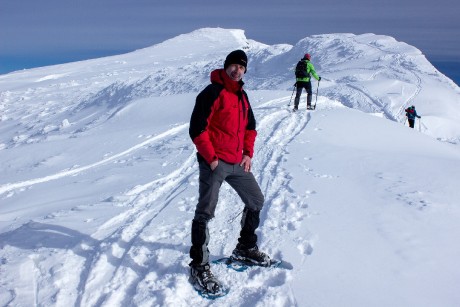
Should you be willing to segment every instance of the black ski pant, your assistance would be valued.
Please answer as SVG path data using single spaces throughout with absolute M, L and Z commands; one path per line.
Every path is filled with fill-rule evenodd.
M 199 198 L 192 224 L 192 235 L 191 233 L 192 245 L 190 251 L 190 256 L 192 259 L 191 265 L 204 265 L 209 263 L 209 255 L 208 244 L 210 239 L 208 227 L 208 221 L 213 218 L 217 204 L 219 191 L 221 186 L 224 181 L 228 183 L 237 193 L 245 205 L 241 222 L 241 227 L 240 236 L 238 240 L 245 248 L 251 248 L 257 245 L 257 237 L 255 231 L 259 225 L 260 219 L 260 211 L 263 207 L 264 197 L 259 186 L 251 172 L 245 172 L 243 167 L 238 164 L 230 164 L 220 160 L 217 168 L 213 171 L 205 161 L 199 161 Z
M 416 119 L 408 119 L 409 126 L 410 128 L 414 128 L 415 120 Z
M 294 106 L 297 110 L 298 108 L 301 94 L 303 89 L 305 89 L 307 93 L 307 107 L 309 107 L 311 106 L 312 98 L 312 88 L 311 81 L 297 81 L 296 84 L 296 94 L 294 102 Z

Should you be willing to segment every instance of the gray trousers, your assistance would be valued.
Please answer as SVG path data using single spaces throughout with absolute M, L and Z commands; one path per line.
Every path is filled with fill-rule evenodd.
M 203 265 L 209 263 L 209 252 L 207 246 L 209 242 L 209 231 L 207 225 L 209 220 L 213 218 L 216 209 L 220 187 L 225 180 L 237 193 L 243 202 L 245 206 L 241 223 L 242 227 L 239 240 L 240 243 L 250 248 L 256 245 L 257 239 L 255 231 L 259 224 L 259 215 L 264 203 L 264 197 L 259 186 L 251 172 L 245 172 L 243 167 L 238 164 L 230 164 L 220 160 L 216 169 L 212 171 L 209 165 L 204 161 L 199 161 L 199 198 L 192 224 L 192 246 L 190 250 L 190 255 L 192 259 L 191 265 Z

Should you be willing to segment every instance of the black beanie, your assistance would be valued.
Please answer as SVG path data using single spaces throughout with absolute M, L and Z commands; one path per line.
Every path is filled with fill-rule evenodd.
M 237 64 L 241 65 L 245 67 L 245 72 L 247 72 L 247 57 L 246 53 L 242 50 L 235 50 L 228 54 L 224 63 L 224 69 L 225 69 L 232 64 Z

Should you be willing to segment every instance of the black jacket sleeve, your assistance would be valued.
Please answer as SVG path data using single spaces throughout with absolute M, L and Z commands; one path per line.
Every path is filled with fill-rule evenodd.
M 256 122 L 252 108 L 250 104 L 248 96 L 246 92 L 244 90 L 243 93 L 245 97 L 248 104 L 248 123 L 246 129 L 249 130 L 256 130 Z
M 220 93 L 224 86 L 214 83 L 207 86 L 203 91 L 199 93 L 196 99 L 195 105 L 191 116 L 189 130 L 189 135 L 192 140 L 199 135 L 206 129 L 208 117 L 210 116 L 212 106 L 218 97 Z

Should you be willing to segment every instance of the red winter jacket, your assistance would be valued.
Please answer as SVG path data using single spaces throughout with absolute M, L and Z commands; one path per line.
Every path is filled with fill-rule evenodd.
M 198 151 L 198 158 L 202 158 L 209 164 L 214 161 L 220 159 L 228 163 L 236 164 L 241 162 L 243 154 L 252 158 L 253 154 L 254 144 L 257 133 L 255 129 L 256 123 L 247 95 L 243 89 L 243 81 L 233 81 L 223 69 L 218 69 L 211 72 L 211 83 L 197 96 L 195 106 L 191 116 L 189 132 L 190 136 Z

